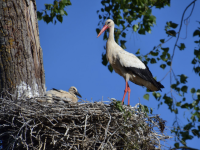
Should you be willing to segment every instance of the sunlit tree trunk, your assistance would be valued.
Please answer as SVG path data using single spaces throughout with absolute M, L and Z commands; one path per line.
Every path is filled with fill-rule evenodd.
M 0 91 L 2 96 L 9 96 L 10 94 L 15 97 L 20 97 L 24 94 L 29 97 L 40 96 L 44 94 L 45 90 L 45 81 L 43 63 L 43 59 L 42 50 L 40 46 L 39 34 L 38 27 L 35 0 L 0 0 Z

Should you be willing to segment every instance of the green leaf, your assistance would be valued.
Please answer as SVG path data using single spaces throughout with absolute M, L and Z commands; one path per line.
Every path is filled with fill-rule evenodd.
M 199 41 L 193 41 L 196 43 L 200 43 L 200 39 Z
M 157 98 L 161 98 L 161 94 L 157 92 L 156 95 Z
M 170 30 L 166 32 L 168 35 L 176 37 L 176 32 L 174 30 Z
M 194 129 L 192 130 L 191 130 L 194 136 L 198 136 L 196 137 L 200 138 L 200 130 Z
M 190 108 L 191 110 L 192 106 L 191 104 L 186 103 L 182 105 L 181 108 L 185 108 L 189 110 Z
M 193 34 L 193 36 L 197 36 L 197 34 L 200 38 L 200 30 L 195 30 Z
M 139 28 L 137 24 L 136 23 L 133 27 L 134 32 L 136 32 L 138 29 Z
M 62 0 L 62 2 L 66 5 L 71 5 L 71 4 L 70 0 Z
M 162 64 L 159 66 L 163 69 L 165 69 L 166 65 L 167 64 Z
M 187 131 L 191 129 L 193 127 L 192 123 L 188 123 L 188 124 L 184 126 L 184 130 L 188 130 Z
M 127 41 L 123 40 L 120 40 L 121 46 L 123 49 L 126 49 L 125 44 Z
M 51 15 L 50 16 L 53 18 L 57 15 L 55 14 L 57 13 L 53 12 L 49 14 Z
M 165 39 L 161 39 L 160 42 L 163 43 L 164 43 Z
M 60 15 L 63 16 L 65 14 L 64 10 L 60 10 Z
M 192 64 L 196 64 L 197 62 L 198 61 L 194 58 L 192 61 Z
M 153 109 L 151 107 L 150 109 L 150 114 L 154 113 L 153 112 Z
M 108 63 L 107 58 L 106 59 L 106 54 L 102 54 L 102 63 L 105 67 Z
M 49 17 L 48 15 L 44 15 L 43 18 L 43 19 L 47 24 L 52 21 L 53 18 Z
M 196 93 L 197 96 L 200 96 L 200 89 L 198 89 Z
M 109 63 L 108 68 L 111 73 L 113 72 L 113 69 L 111 65 Z
M 102 19 L 102 17 L 103 16 L 99 15 L 99 19 Z
M 178 109 L 177 108 L 172 111 L 176 114 L 178 114 Z
M 140 34 L 145 35 L 145 29 L 144 28 L 140 28 L 138 32 Z
M 171 61 L 168 61 L 167 64 L 169 67 L 171 65 Z
M 195 49 L 194 51 L 194 55 L 196 55 L 196 57 L 200 59 L 199 57 L 200 55 L 200 49 L 198 50 Z
M 140 49 L 138 49 L 136 53 L 136 54 L 140 54 Z
M 57 14 L 59 13 L 59 9 L 57 7 L 52 10 Z
M 167 48 L 161 48 L 163 51 L 167 53 L 169 50 L 168 46 Z
M 111 4 L 110 6 L 106 6 L 105 9 L 106 12 L 110 12 L 110 11 L 112 8 Z
M 100 30 L 99 28 L 96 28 L 97 36 L 99 34 Z
M 198 105 L 198 103 L 195 99 L 192 103 L 193 108 L 194 107 Z M 194 114 L 193 113 L 193 115 L 194 115 Z
M 124 31 L 122 34 L 122 37 L 126 38 L 124 37 L 126 37 L 126 33 Z
M 43 16 L 42 18 L 43 12 L 41 12 L 37 11 L 37 16 L 38 20 L 42 20 Z
M 62 23 L 63 19 L 63 16 L 59 15 L 56 15 L 57 20 Z
M 170 23 L 170 27 L 175 28 L 173 29 L 177 28 L 178 24 L 172 22 L 172 21 L 168 22 Z
M 175 143 L 174 146 L 177 148 L 179 148 L 179 143 Z
M 192 93 L 195 93 L 196 92 L 195 88 L 193 88 L 189 91 Z
M 152 52 L 149 53 L 153 56 L 158 56 L 159 53 L 157 52 L 150 51 Z
M 192 69 L 196 72 L 194 73 L 199 73 L 200 71 L 200 67 L 198 66 L 199 67 L 195 67 Z
M 177 102 L 176 105 L 177 106 L 181 106 L 181 102 Z
M 184 50 L 186 48 L 184 43 L 180 43 L 182 44 L 179 46 L 178 46 L 180 50 Z
M 150 63 L 153 64 L 157 63 L 156 62 L 156 59 L 152 58 L 151 59 Z
M 156 17 L 153 15 L 152 14 L 149 18 L 150 21 L 154 24 L 156 24 Z
M 116 101 L 115 106 L 115 107 L 121 111 L 122 113 L 124 110 L 122 104 L 122 102 L 120 101 Z
M 187 78 L 188 78 L 186 75 L 182 74 L 177 76 L 181 77 L 180 78 L 181 83 L 185 83 L 184 84 L 187 82 Z
M 45 5 L 45 9 L 50 10 L 52 5 L 53 4 L 43 4 Z
M 141 105 L 140 103 L 139 108 L 141 111 L 147 113 L 145 114 L 149 114 L 149 110 L 147 106 L 145 105 Z
M 180 133 L 183 138 L 181 139 L 185 142 L 187 140 L 189 140 L 193 138 L 193 136 L 189 135 L 189 131 L 184 131 L 186 132 L 180 132 Z
M 59 9 L 63 9 L 65 7 L 65 3 L 64 5 L 63 1 L 61 1 L 57 4 L 59 4 Z
M 149 94 L 145 94 L 143 97 L 144 99 L 149 100 Z
M 107 40 L 108 39 L 107 35 L 107 31 L 106 30 L 103 36 L 103 40 Z
M 164 103 L 168 105 L 169 108 L 172 112 L 172 109 L 173 99 L 165 94 L 163 97 L 164 101 L 165 99 Z
M 175 89 L 177 86 L 177 84 L 173 84 L 172 83 L 171 88 Z
M 160 54 L 160 58 L 164 61 L 166 62 L 168 59 L 166 57 L 166 53 L 164 52 L 161 56 Z
M 187 88 L 187 86 L 183 86 L 181 89 L 181 90 L 183 93 L 187 93 L 188 86 Z

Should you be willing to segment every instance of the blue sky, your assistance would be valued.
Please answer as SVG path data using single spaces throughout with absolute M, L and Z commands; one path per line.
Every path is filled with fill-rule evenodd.
M 41 46 L 43 50 L 43 57 L 47 91 L 53 88 L 65 90 L 67 91 L 70 86 L 76 86 L 83 99 L 86 99 L 92 101 L 98 101 L 102 100 L 106 101 L 110 98 L 114 98 L 118 100 L 122 99 L 125 87 L 125 82 L 123 78 L 114 72 L 110 73 L 107 68 L 101 64 L 101 55 L 106 52 L 103 47 L 107 43 L 103 39 L 102 34 L 98 39 L 97 36 L 96 30 L 99 19 L 96 11 L 102 7 L 100 1 L 95 0 L 77 1 L 71 0 L 72 5 L 67 8 L 68 17 L 64 17 L 63 23 L 57 23 L 56 25 L 49 23 L 48 25 L 42 21 L 39 21 L 39 29 Z M 134 54 L 140 48 L 141 54 L 145 55 L 156 46 L 160 44 L 159 39 L 168 39 L 165 33 L 164 27 L 167 21 L 171 21 L 180 24 L 183 11 L 192 0 L 184 1 L 171 1 L 171 6 L 164 9 L 153 9 L 153 13 L 157 18 L 157 23 L 152 29 L 152 34 L 140 35 L 130 30 L 128 33 L 126 38 L 127 42 L 127 51 Z M 193 51 L 197 45 L 193 43 L 196 38 L 192 36 L 194 31 L 198 26 L 199 16 L 200 12 L 199 7 L 200 2 L 197 1 L 194 11 L 189 21 L 186 35 L 186 26 L 183 25 L 180 37 L 181 37 L 178 43 L 185 43 L 186 48 L 183 52 L 176 48 L 173 65 L 174 72 L 178 75 L 183 74 L 189 76 L 188 80 L 189 90 L 193 87 L 199 88 L 200 78 L 193 72 L 191 62 L 194 56 Z M 148 101 L 143 99 L 146 89 L 130 82 L 131 96 L 130 105 L 133 106 L 139 102 L 154 109 L 154 114 L 160 114 L 160 117 L 167 121 L 166 125 L 171 129 L 175 116 L 168 109 L 168 107 L 164 105 L 160 106 L 160 109 L 157 109 L 158 102 L 153 97 L 150 92 L 150 100 Z M 160 69 L 158 65 L 154 65 L 148 64 L 149 67 L 154 76 L 156 76 L 159 82 L 169 70 L 169 67 L 164 70 Z M 178 116 L 181 126 L 187 123 L 186 118 L 189 117 L 189 112 L 185 110 L 180 110 Z M 161 82 L 165 87 L 162 93 L 166 93 L 170 91 L 170 84 L 169 75 Z M 44 9 L 44 3 L 52 3 L 53 0 L 36 0 L 37 8 L 40 11 Z M 164 47 L 170 47 L 170 53 L 172 53 L 173 47 L 176 39 L 174 38 L 162 46 Z M 194 140 L 188 141 L 188 145 L 192 147 L 199 148 L 198 143 L 199 139 L 195 138 Z M 187 97 L 188 103 L 192 101 L 190 92 L 188 91 Z M 173 145 L 173 140 L 167 141 L 169 144 L 164 145 L 169 147 Z M 182 100 L 174 92 L 177 101 Z M 191 8 L 186 12 L 186 16 L 189 15 Z M 127 104 L 127 95 L 124 103 Z M 183 113 L 186 113 L 185 118 L 183 118 Z M 176 30 L 178 32 L 179 25 Z

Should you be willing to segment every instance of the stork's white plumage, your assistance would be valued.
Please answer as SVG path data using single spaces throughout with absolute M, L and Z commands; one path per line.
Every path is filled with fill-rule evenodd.
M 131 92 L 128 82 L 129 80 L 138 85 L 147 87 L 150 91 L 157 91 L 165 87 L 159 82 L 158 82 L 154 79 L 152 74 L 147 66 L 139 59 L 133 54 L 130 53 L 124 50 L 115 42 L 114 37 L 114 24 L 113 20 L 109 19 L 108 19 L 100 32 L 97 37 L 98 37 L 107 29 L 109 29 L 109 37 L 106 46 L 106 55 L 107 59 L 115 71 L 117 73 L 125 79 L 126 83 L 126 85 L 122 101 L 123 104 L 126 93 L 128 92 L 128 106 L 130 103 L 130 90 Z

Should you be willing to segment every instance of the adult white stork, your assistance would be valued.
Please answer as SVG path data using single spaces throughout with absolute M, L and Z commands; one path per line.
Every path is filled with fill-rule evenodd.
M 133 54 L 130 53 L 121 48 L 115 41 L 114 38 L 114 24 L 113 20 L 109 19 L 108 19 L 100 32 L 97 37 L 98 37 L 107 29 L 109 29 L 109 37 L 106 46 L 106 55 L 107 59 L 115 71 L 117 73 L 125 79 L 126 84 L 124 93 L 122 101 L 122 105 L 123 104 L 126 93 L 128 92 L 128 106 L 130 103 L 130 93 L 131 91 L 128 82 L 129 80 L 138 85 L 147 87 L 150 91 L 157 91 L 165 87 L 159 82 L 158 82 L 154 79 L 152 74 L 147 66 L 139 59 Z

